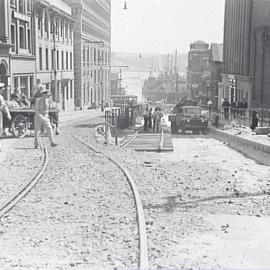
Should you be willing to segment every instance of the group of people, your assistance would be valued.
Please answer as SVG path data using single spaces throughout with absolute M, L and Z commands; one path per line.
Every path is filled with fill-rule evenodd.
M 229 113 L 231 110 L 231 115 L 235 118 L 239 116 L 245 116 L 245 111 L 246 111 L 248 107 L 247 103 L 245 99 L 243 99 L 243 101 L 232 102 L 232 104 L 231 105 L 227 98 L 225 98 L 222 104 L 224 115 L 225 120 L 229 120 Z M 250 127 L 253 132 L 258 125 L 259 120 L 258 118 L 258 114 L 256 110 L 255 109 L 252 113 L 251 119 L 251 123 Z
M 5 87 L 5 83 L 0 83 L 0 135 L 2 134 L 2 127 L 3 125 L 2 120 L 3 118 L 1 114 L 3 113 L 9 122 L 12 120 L 11 113 L 10 115 L 10 110 L 14 109 L 27 108 L 33 107 L 35 109 L 34 122 L 35 131 L 34 142 L 34 147 L 38 149 L 39 143 L 38 139 L 39 135 L 42 131 L 46 130 L 46 133 L 49 138 L 52 147 L 57 146 L 53 133 L 53 131 L 49 116 L 50 100 L 50 93 L 49 89 L 47 89 L 42 85 L 41 80 L 37 79 L 36 84 L 33 90 L 33 97 L 31 100 L 31 102 L 27 100 L 26 96 L 17 89 L 16 89 L 15 93 L 11 94 L 10 101 L 6 101 L 2 95 Z
M 160 127 L 161 119 L 163 115 L 161 111 L 161 108 L 157 107 L 156 106 L 154 113 L 152 108 L 149 109 L 148 107 L 147 107 L 143 114 L 144 118 L 144 130 L 145 132 L 149 129 L 147 128 L 151 129 L 156 132 L 159 132 Z
M 240 116 L 244 116 L 245 114 L 245 112 L 248 106 L 247 102 L 244 98 L 242 101 L 235 101 L 230 104 L 229 100 L 226 98 L 224 98 L 224 100 L 222 104 L 224 115 L 225 120 L 227 120 L 229 119 L 229 115 L 230 111 L 234 119 L 235 118 L 240 115 Z

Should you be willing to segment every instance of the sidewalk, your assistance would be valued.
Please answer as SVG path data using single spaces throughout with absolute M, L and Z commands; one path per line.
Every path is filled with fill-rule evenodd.
M 224 129 L 218 129 L 214 127 L 209 127 L 210 134 L 216 139 L 221 141 L 225 144 L 234 149 L 242 153 L 248 157 L 254 160 L 263 165 L 270 166 L 270 139 L 265 135 L 257 135 L 248 128 L 242 127 L 228 127 Z
M 257 135 L 248 127 L 247 126 L 233 125 L 229 122 L 221 122 L 221 126 L 224 126 L 221 128 L 220 126 L 219 129 L 226 133 L 242 138 L 256 142 L 261 144 L 268 145 L 270 146 L 270 138 L 266 135 Z

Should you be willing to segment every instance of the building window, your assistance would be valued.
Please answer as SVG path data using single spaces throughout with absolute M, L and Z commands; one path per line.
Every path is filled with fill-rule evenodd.
M 25 6 L 24 0 L 19 0 L 19 12 L 24 14 Z
M 46 70 L 49 70 L 49 52 L 47 48 L 46 48 L 45 52 L 46 56 Z
M 12 48 L 12 52 L 15 52 L 16 50 L 16 45 L 15 30 L 15 25 L 11 25 L 11 40 Z
M 16 0 L 10 0 L 10 5 L 16 7 Z
M 68 52 L 66 52 L 66 68 L 68 71 Z
M 59 51 L 57 49 L 57 70 L 59 70 Z
M 85 104 L 86 98 L 86 87 L 84 83 L 83 96 L 83 104 Z
M 88 91 L 87 98 L 87 100 L 89 104 L 90 98 L 90 83 L 88 83 L 88 88 L 87 93 Z
M 68 34 L 69 32 L 68 29 L 69 31 L 68 26 L 69 26 L 68 23 L 65 23 L 65 38 L 68 39 Z
M 29 96 L 28 87 L 28 77 L 20 77 L 20 88 L 21 92 L 27 96 Z
M 54 33 L 54 29 L 55 31 L 54 26 L 54 18 L 51 14 L 50 16 L 50 33 Z
M 73 57 L 72 53 L 70 53 L 70 68 L 72 71 L 73 67 L 73 61 L 72 57 Z
M 20 46 L 21 49 L 25 49 L 25 32 L 24 27 L 20 26 L 19 28 L 19 32 Z
M 69 97 L 69 83 L 67 83 L 66 86 L 66 98 L 68 101 Z
M 39 48 L 39 68 L 41 71 L 43 66 L 42 63 L 42 48 Z
M 54 56 L 54 49 L 52 49 L 51 52 L 51 68 L 53 71 L 55 67 Z
M 32 5 L 31 0 L 27 0 L 27 6 L 26 4 L 27 9 L 27 13 L 31 13 L 32 11 Z
M 69 24 L 69 39 L 72 40 L 72 26 L 73 25 Z
M 70 98 L 73 98 L 73 82 L 71 79 L 70 84 Z
M 65 22 L 61 21 L 60 26 L 61 27 L 60 32 L 60 36 L 63 37 L 64 31 L 64 23 Z
M 61 56 L 62 66 L 62 70 L 64 70 L 64 52 L 62 50 Z
M 28 41 L 28 47 L 30 53 L 31 51 L 31 32 L 29 28 L 27 32 L 29 34 L 27 35 Z
M 46 38 L 49 38 L 48 33 L 49 35 L 48 30 L 48 19 L 47 15 L 45 15 L 44 28 L 44 30 L 46 34 Z

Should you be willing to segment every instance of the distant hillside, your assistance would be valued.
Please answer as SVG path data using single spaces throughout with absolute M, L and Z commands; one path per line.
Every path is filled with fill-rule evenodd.
M 172 68 L 174 72 L 175 66 L 175 61 L 174 56 L 169 59 L 168 55 L 154 54 L 127 53 L 116 52 L 112 52 L 112 66 L 122 66 L 126 65 L 129 66 L 129 70 L 136 69 L 145 70 L 149 71 L 150 69 L 154 72 L 165 71 Z M 180 54 L 177 58 L 177 68 L 179 72 L 185 72 L 187 65 L 187 54 Z

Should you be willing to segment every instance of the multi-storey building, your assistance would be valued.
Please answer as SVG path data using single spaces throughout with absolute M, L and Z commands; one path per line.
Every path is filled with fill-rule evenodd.
M 32 0 L 1 0 L 0 3 L 0 80 L 6 84 L 6 91 L 4 94 L 5 98 L 9 99 L 11 93 L 15 91 L 18 87 L 26 96 L 30 97 L 31 91 L 33 87 L 35 74 L 35 46 L 33 28 L 33 4 Z
M 209 44 L 202 41 L 196 41 L 190 45 L 190 50 L 188 54 L 187 82 L 187 89 L 189 97 L 193 99 L 200 99 L 204 102 L 208 101 L 207 100 L 207 92 L 208 88 L 207 87 L 210 81 L 210 70 L 209 57 L 210 55 Z
M 225 5 L 224 38 L 224 56 L 225 70 L 222 79 L 223 96 L 229 98 L 231 102 L 240 101 L 244 98 L 248 101 L 249 106 L 256 107 L 270 107 L 270 93 L 269 91 L 270 77 L 266 75 L 270 73 L 270 10 L 270 0 L 226 0 Z
M 75 91 L 75 106 L 81 109 L 93 104 L 105 104 L 109 97 L 110 81 L 111 45 L 111 5 L 110 0 L 65 0 L 72 5 L 72 14 L 76 21 L 74 28 L 74 43 Z
M 208 91 L 207 96 L 212 99 L 215 108 L 216 108 L 221 105 L 221 104 L 217 102 L 221 100 L 222 99 L 217 97 L 222 95 L 219 92 L 219 86 L 222 80 L 221 73 L 222 75 L 224 67 L 223 60 L 223 44 L 212 43 L 210 49 L 210 55 L 209 60 L 211 73 L 210 78 L 210 82 L 207 87 L 208 87 Z
M 72 17 L 72 11 L 71 6 L 62 0 L 35 0 L 34 5 L 35 37 L 36 44 L 35 48 L 36 60 L 36 75 L 47 88 L 51 89 L 53 100 L 59 104 L 59 108 L 63 110 L 74 110 L 74 51 L 73 53 L 74 45 L 73 26 L 74 20 Z

